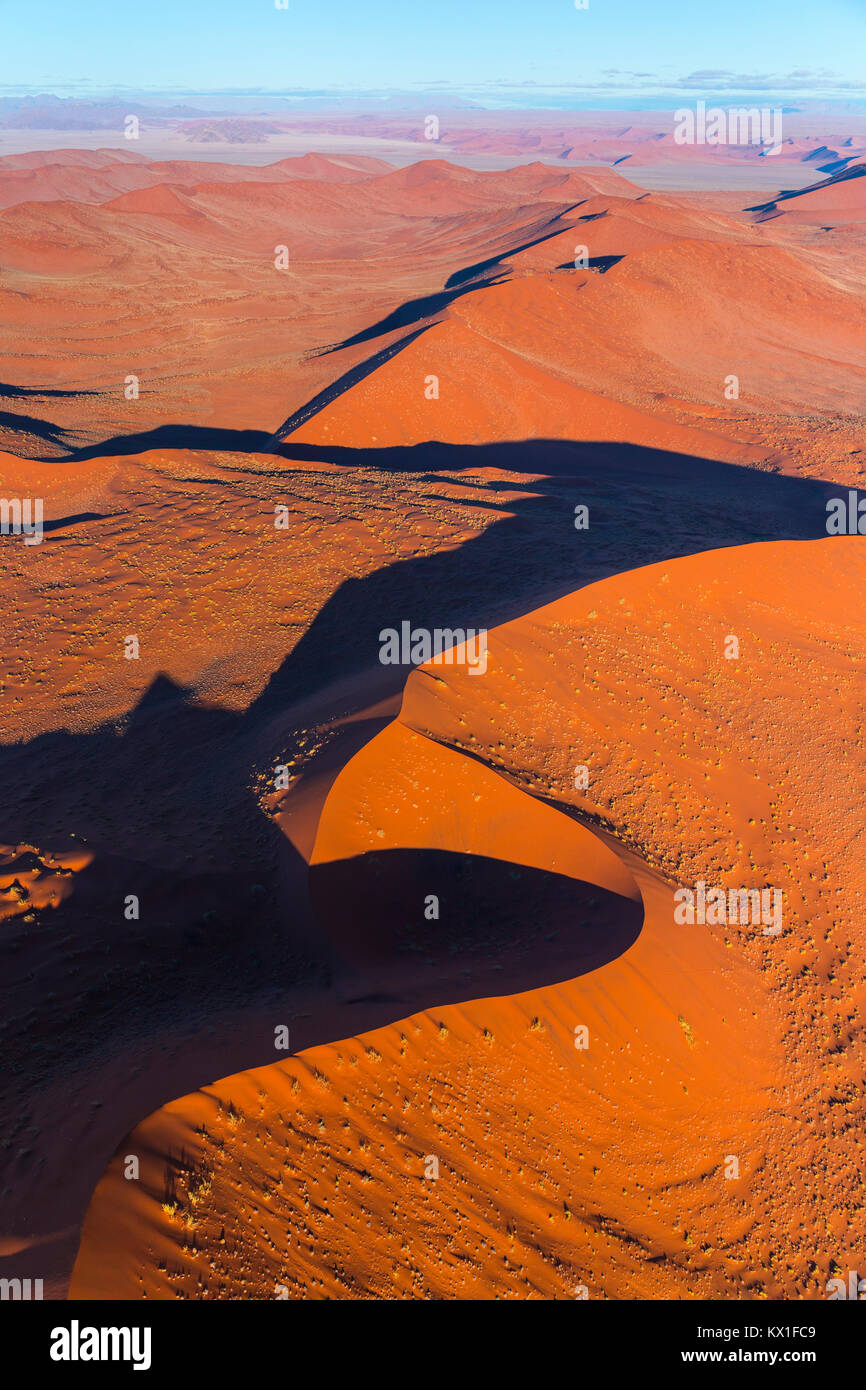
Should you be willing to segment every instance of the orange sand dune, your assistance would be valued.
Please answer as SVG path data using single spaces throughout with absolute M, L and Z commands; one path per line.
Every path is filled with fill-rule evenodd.
M 290 436 L 292 444 L 313 443 L 367 448 L 418 444 L 431 439 L 454 443 L 528 439 L 536 437 L 609 441 L 626 440 L 645 446 L 732 459 L 757 459 L 760 455 L 701 430 L 666 421 L 660 414 L 639 410 L 605 394 L 588 391 L 568 380 L 568 359 L 549 369 L 558 346 L 564 355 L 580 351 L 571 333 L 572 297 L 558 295 L 563 338 L 539 337 L 518 353 L 476 329 L 474 297 L 463 301 L 444 323 L 437 324 L 367 379 L 349 390 Z M 479 291 L 479 297 L 493 295 L 499 303 L 509 339 L 529 304 L 543 312 L 537 279 L 512 281 L 501 290 Z M 534 334 L 538 319 L 534 314 L 525 325 Z M 428 400 L 426 392 L 436 389 L 440 395 Z M 539 363 L 539 348 L 548 361 Z
M 467 196 L 494 198 L 513 189 L 522 189 L 538 194 L 546 192 L 557 201 L 563 202 L 597 193 L 624 194 L 638 191 L 619 171 L 588 169 L 569 171 L 536 162 L 503 172 L 476 172 L 445 160 L 430 159 L 382 174 L 376 182 L 378 188 L 424 190 L 429 194 L 436 193 L 442 201 L 440 207 L 457 198 L 461 188 Z
M 165 426 L 273 431 L 299 414 L 302 442 L 355 443 L 374 434 L 377 442 L 545 437 L 623 439 L 819 473 L 830 463 L 813 427 L 816 411 L 844 411 L 852 417 L 833 452 L 850 457 L 861 448 L 862 353 L 855 335 L 863 300 L 856 270 L 866 251 L 846 233 L 790 225 L 785 216 L 756 223 L 754 212 L 711 201 L 642 193 L 613 169 L 564 170 L 539 163 L 482 174 L 436 159 L 384 173 L 382 161 L 312 156 L 256 168 L 177 162 L 36 166 L 47 187 L 57 176 L 59 196 L 50 202 L 19 202 L 0 213 L 4 250 L 0 289 L 0 338 L 10 382 L 33 393 L 28 410 L 10 401 L 0 421 L 0 445 L 27 456 L 103 444 Z M 138 183 L 99 202 L 69 201 L 61 191 L 69 176 Z M 423 392 L 432 374 L 452 386 L 429 410 Z M 351 384 L 381 352 L 398 351 L 384 369 Z M 725 399 L 730 376 L 740 378 L 740 400 Z M 459 359 L 465 350 L 477 364 L 475 381 Z M 193 446 L 203 442 L 182 433 L 165 442 Z M 288 248 L 288 269 L 274 267 L 280 246 Z M 411 349 L 400 350 L 402 337 L 421 331 Z M 591 268 L 573 267 L 583 246 Z M 128 378 L 137 379 L 138 397 L 127 398 Z M 498 349 L 515 355 L 491 367 Z M 45 423 L 36 431 L 18 413 Z M 38 392 L 65 388 L 62 399 Z
M 795 428 L 806 401 L 811 411 L 848 411 L 854 438 L 862 440 L 861 405 L 866 384 L 866 354 L 859 326 L 865 301 L 783 248 L 679 239 L 632 251 L 601 275 L 583 269 L 533 270 L 468 293 L 448 307 L 444 318 L 376 372 L 348 390 L 291 436 L 296 441 L 374 445 L 417 443 L 426 440 L 560 438 L 619 439 L 727 458 L 757 458 L 776 446 L 775 417 L 787 416 Z M 725 387 L 730 375 L 738 377 L 741 398 L 726 408 Z M 715 407 L 718 413 L 695 421 L 689 404 Z M 605 220 L 580 232 L 593 255 L 593 229 Z M 604 248 L 627 245 L 613 233 L 602 241 Z M 803 338 L 803 321 L 811 325 L 808 341 Z M 560 255 L 568 234 L 557 238 Z
M 576 953 L 593 917 L 533 881 L 530 864 L 581 877 L 587 861 L 566 827 L 603 836 L 639 886 L 646 917 L 635 943 L 588 973 L 525 992 L 440 1007 L 211 1085 L 160 1110 L 123 1141 L 92 1202 L 70 1291 L 75 1297 L 823 1298 L 826 1279 L 855 1263 L 863 1240 L 862 1157 L 851 1137 L 862 1114 L 862 940 L 857 849 L 865 767 L 857 692 L 866 660 L 866 624 L 846 599 L 866 581 L 866 545 L 856 540 L 755 546 L 683 559 L 606 580 L 490 633 L 487 674 L 438 664 L 410 676 L 399 718 L 344 768 L 325 806 L 313 858 L 323 924 L 342 938 L 347 904 L 358 933 L 381 921 L 382 892 L 405 941 L 403 958 L 432 973 L 471 956 L 474 938 L 509 939 L 498 905 L 487 918 L 472 894 L 471 866 L 492 859 L 514 899 L 534 890 L 537 913 L 523 912 L 525 943 L 545 962 L 551 937 Z M 775 886 L 782 893 L 782 927 L 677 925 L 672 888 L 703 881 L 733 887 Z M 405 968 L 397 951 L 367 975 L 358 937 L 345 989 L 392 988 L 397 1013 Z M 435 857 L 447 851 L 468 861 L 462 877 Z M 123 1180 L 128 1154 L 141 1158 L 141 1182 Z M 440 920 L 425 923 L 424 903 L 440 894 Z M 409 858 L 392 905 L 393 867 Z M 574 789 L 574 768 L 589 768 L 588 788 Z M 520 837 L 509 801 L 526 816 L 527 837 Z M 741 643 L 736 660 L 724 656 L 732 632 Z
M 585 245 L 593 257 L 622 256 L 669 241 L 689 239 L 711 242 L 755 243 L 756 237 L 753 227 L 744 226 L 742 220 L 718 210 L 703 207 L 675 195 L 649 194 L 625 196 L 603 193 L 584 200 L 581 204 L 573 227 L 555 242 L 546 243 L 519 253 L 513 259 L 513 264 L 550 268 L 550 250 L 561 249 L 565 263 L 574 260 L 576 245 Z
M 409 614 L 429 627 L 474 622 L 492 626 L 631 564 L 764 537 L 822 535 L 829 484 L 632 446 L 541 442 L 435 445 L 418 450 L 332 450 L 293 445 L 278 453 L 170 449 L 41 463 L 0 455 L 0 496 L 44 498 L 45 535 L 38 546 L 7 536 L 0 549 L 6 612 L 0 757 L 7 811 L 1 838 L 17 864 L 6 901 L 7 984 L 0 1039 L 10 1076 L 4 1124 L 16 1155 L 6 1193 L 0 1193 L 0 1232 L 29 1252 L 0 1258 L 2 1275 L 45 1277 L 53 1296 L 63 1296 L 87 1202 L 120 1137 L 153 1109 L 210 1081 L 272 1060 L 274 1003 L 289 1007 L 295 1049 L 375 1028 L 446 1000 L 517 991 L 574 975 L 574 949 L 566 930 L 528 952 L 521 928 L 542 909 L 557 916 L 597 896 L 566 872 L 573 855 L 586 863 L 570 821 L 541 807 L 514 850 L 555 852 L 558 862 L 519 859 L 504 877 L 489 851 L 465 884 L 469 902 L 498 903 L 501 926 L 469 961 L 444 930 L 433 939 L 450 947 L 431 976 L 423 955 L 399 953 L 405 1002 L 335 971 L 335 934 L 316 920 L 310 901 L 308 868 L 322 806 L 342 766 L 394 715 L 407 670 L 379 665 L 379 631 Z M 141 918 L 118 929 L 118 906 L 132 892 L 141 898 Z M 400 876 L 394 876 L 390 924 L 401 929 Z M 590 530 L 574 531 L 575 505 L 590 504 Z M 85 857 L 72 874 L 54 868 L 71 849 Z M 286 789 L 274 789 L 275 764 L 290 770 Z M 475 835 L 472 798 L 459 825 Z M 129 634 L 139 639 L 137 660 L 123 655 Z M 274 528 L 276 507 L 286 508 L 287 530 Z M 341 871 L 323 890 L 345 894 Z
M 536 171 L 531 181 L 545 194 L 536 201 L 523 174 L 497 176 L 495 187 L 471 174 L 468 195 L 460 184 L 450 202 L 437 181 L 425 208 L 416 189 L 391 186 L 378 161 L 317 162 L 299 169 L 244 170 L 244 181 L 215 177 L 202 165 L 193 184 L 186 164 L 177 183 L 160 168 L 160 179 L 95 204 L 69 201 L 22 202 L 0 213 L 4 251 L 0 288 L 0 333 L 7 379 L 38 397 L 40 388 L 86 393 L 41 401 L 26 413 L 46 420 L 68 435 L 69 447 L 171 424 L 271 430 L 369 353 L 360 345 L 335 361 L 313 355 L 322 347 L 357 334 L 419 296 L 441 291 L 452 274 L 546 234 L 574 199 L 570 189 L 558 205 L 547 192 L 564 181 L 561 171 Z M 124 386 L 131 374 L 141 383 L 137 399 L 127 400 Z M 279 246 L 289 248 L 288 269 L 274 266 Z M 5 442 L 16 447 L 12 425 L 3 420 Z M 138 181 L 154 167 L 129 165 Z M 34 453 L 28 436 L 17 452 Z M 105 320 L 105 304 L 111 303 L 111 332 Z
M 132 188 L 149 186 L 154 180 L 149 166 L 144 163 L 116 163 L 94 167 L 73 164 L 41 165 L 34 168 L 6 168 L 0 162 L 0 208 L 11 207 L 23 203 L 60 201 L 96 203 L 103 202 Z
M 790 222 L 820 225 L 842 218 L 847 221 L 862 222 L 866 219 L 866 163 L 853 166 L 823 181 L 796 192 L 782 195 L 779 199 L 755 209 L 760 215 L 759 220 L 780 217 Z

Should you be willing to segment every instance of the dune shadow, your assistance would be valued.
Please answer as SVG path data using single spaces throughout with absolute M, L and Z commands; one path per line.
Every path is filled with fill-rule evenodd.
M 584 268 L 603 274 L 624 259 L 624 255 L 609 254 L 589 258 Z M 570 261 L 559 264 L 556 269 L 563 270 L 581 269 Z
M 834 485 L 641 446 L 539 439 L 486 445 L 427 444 L 366 450 L 289 443 L 282 451 L 298 462 L 312 461 L 409 473 L 446 484 L 464 472 L 473 474 L 472 509 L 499 513 L 482 531 L 456 548 L 396 561 L 359 579 L 346 578 L 336 589 L 248 712 L 251 719 L 295 701 L 315 687 L 339 680 L 347 671 L 367 669 L 378 661 L 379 631 L 408 619 L 417 626 L 490 628 L 587 584 L 621 572 L 707 550 L 766 541 L 826 538 L 826 500 L 840 491 Z M 486 469 L 506 470 L 516 476 L 505 485 L 511 498 L 503 505 L 495 495 L 503 483 L 476 477 Z M 575 506 L 589 507 L 589 528 L 575 531 Z M 395 668 L 401 685 L 409 668 Z M 441 503 L 455 505 L 442 491 Z
M 431 319 L 442 312 L 463 295 L 472 290 L 490 287 L 502 282 L 503 276 L 492 276 L 463 284 L 450 284 L 449 288 L 406 302 L 376 323 L 336 344 L 317 349 L 310 353 L 310 357 L 327 356 L 369 342 L 393 332 L 408 328 Z M 283 434 L 285 426 L 278 433 Z
M 403 303 L 384 318 L 338 343 L 313 350 L 311 357 L 325 356 L 374 340 L 387 334 L 431 320 L 465 294 L 502 283 L 510 258 L 558 236 L 570 226 L 564 219 L 573 211 L 576 204 L 563 209 L 542 223 L 544 230 L 534 236 L 480 261 L 457 270 L 448 277 L 442 290 Z M 276 433 L 281 437 L 288 432 L 288 423 Z
M 477 284 L 467 285 L 485 272 L 499 267 L 511 257 L 542 244 L 571 229 L 571 224 L 564 220 L 586 200 L 581 201 L 567 206 L 544 223 L 545 229 L 536 236 L 499 253 L 454 272 L 445 282 L 446 289 L 464 285 L 470 288 L 480 288 Z
M 618 957 L 636 941 L 643 919 L 643 905 L 610 890 L 563 874 L 485 856 L 429 849 L 389 849 L 311 866 L 309 891 L 320 923 L 342 959 L 416 1010 L 492 995 L 544 987 L 591 971 Z
M 460 545 L 393 562 L 360 578 L 346 577 L 336 588 L 246 710 L 239 712 L 201 706 L 194 691 L 159 677 L 124 722 L 81 733 L 61 728 L 0 749 L 0 841 L 54 847 L 74 833 L 94 851 L 94 862 L 79 878 L 86 913 L 70 897 L 51 914 L 55 940 L 80 960 L 100 951 L 112 957 L 98 973 L 109 972 L 116 1008 L 89 1029 L 89 1041 L 56 1048 L 58 1064 L 84 1047 L 99 1050 L 132 1011 L 142 1038 L 163 1026 L 169 995 L 180 1001 L 187 986 L 196 1000 L 256 996 L 266 977 L 270 990 L 288 987 L 297 976 L 328 979 L 331 951 L 318 938 L 309 908 L 303 861 L 261 809 L 250 789 L 251 769 L 272 769 L 275 758 L 293 750 L 293 705 L 340 681 L 346 710 L 352 708 L 352 682 L 377 670 L 386 690 L 399 693 L 410 667 L 379 667 L 380 631 L 408 619 L 418 626 L 491 628 L 551 599 L 618 572 L 704 550 L 758 541 L 825 536 L 825 500 L 833 485 L 629 446 L 532 440 L 489 446 L 424 445 L 393 450 L 303 450 L 341 465 L 423 473 L 433 479 L 494 466 L 514 473 L 505 505 L 482 478 L 465 506 L 494 514 L 486 526 Z M 2 941 L 8 989 L 21 983 L 37 933 L 20 922 Z M 148 974 L 139 961 L 162 942 L 170 966 L 159 1003 L 139 987 Z M 207 921 L 218 921 L 246 943 L 227 975 L 224 944 L 213 956 L 201 949 L 212 934 Z M 42 1014 L 63 1012 L 45 1001 L 55 986 L 47 963 L 41 958 L 26 987 Z M 150 879 L 146 911 L 117 937 L 124 893 Z M 589 505 L 590 529 L 574 531 L 575 504 Z M 249 896 L 257 883 L 260 891 L 251 936 Z M 11 1009 L 0 1024 L 0 1039 L 10 1045 Z M 67 975 L 59 998 L 76 989 L 77 969 Z M 519 473 L 543 474 L 521 483 Z
M 82 397 L 95 396 L 98 392 L 81 389 L 65 389 L 46 387 L 24 387 L 0 382 L 0 397 L 6 397 L 12 399 L 43 398 L 52 398 L 75 399 Z
M 0 411 L 0 429 L 28 434 L 54 446 L 61 447 L 66 446 L 66 432 L 64 428 L 41 418 L 16 412 Z

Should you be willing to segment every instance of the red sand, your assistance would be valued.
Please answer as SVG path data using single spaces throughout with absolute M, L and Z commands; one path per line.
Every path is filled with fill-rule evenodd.
M 251 1298 L 296 1297 L 578 1297 L 583 1285 L 591 1298 L 823 1298 L 825 1281 L 856 1258 L 866 1232 L 855 1196 L 864 1160 L 856 1134 L 864 1080 L 856 1011 L 864 993 L 856 837 L 864 786 L 863 735 L 854 703 L 866 650 L 866 625 L 841 599 L 866 581 L 866 545 L 861 540 L 753 547 L 707 554 L 607 580 L 490 634 L 491 668 L 483 680 L 447 667 L 423 669 L 409 678 L 400 718 L 354 758 L 335 783 L 321 819 L 313 863 L 353 865 L 357 921 L 370 924 L 371 980 L 391 982 L 374 950 L 382 900 L 358 856 L 431 845 L 494 856 L 502 871 L 547 861 L 566 874 L 609 884 L 629 865 L 646 912 L 639 940 L 618 959 L 549 989 L 446 1007 L 217 1083 L 160 1111 L 126 1139 L 95 1195 L 72 1282 L 72 1296 Z M 671 887 L 697 882 L 781 887 L 785 930 L 776 938 L 752 928 L 675 926 Z M 624 867 L 592 870 L 582 847 L 583 825 L 604 833 Z M 581 921 L 571 915 L 532 922 L 534 930 L 578 935 Z M 141 1183 L 123 1181 L 121 1154 L 141 1155 Z M 574 791 L 571 769 L 585 758 L 592 772 L 587 792 Z M 457 911 L 452 878 L 425 884 Z M 722 656 L 729 631 L 740 635 L 740 660 Z M 422 899 L 402 906 L 423 930 Z M 575 1026 L 589 1028 L 589 1047 L 575 1049 Z
M 103 166 L 38 165 L 34 173 L 60 185 L 54 201 L 18 202 L 0 215 L 5 261 L 0 293 L 0 336 L 9 379 L 33 392 L 26 409 L 10 401 L 0 436 L 15 452 L 47 454 L 165 425 L 273 431 L 336 379 L 416 329 L 427 329 L 416 342 L 309 420 L 295 436 L 301 441 L 351 444 L 540 437 L 623 439 L 797 469 L 830 463 L 814 424 L 817 413 L 834 415 L 833 459 L 860 448 L 859 418 L 866 366 L 862 341 L 864 238 L 855 219 L 866 198 L 866 180 L 850 176 L 783 200 L 773 215 L 734 209 L 724 200 L 641 193 L 611 169 L 568 173 L 538 164 L 482 175 L 437 160 L 385 173 L 379 160 L 283 160 L 262 169 L 120 161 L 108 151 Z M 56 435 L 39 436 L 8 418 L 19 412 L 49 421 Z M 317 352 L 379 322 L 382 331 L 323 358 Z M 0 200 L 18 199 L 21 170 L 4 173 L 0 160 Z M 388 315 L 424 295 L 435 298 L 391 323 Z M 815 227 L 815 200 L 842 197 L 837 214 L 820 202 L 822 227 Z M 440 377 L 440 401 L 424 401 L 429 376 Z M 289 269 L 273 267 L 279 246 L 288 247 Z M 80 392 L 61 398 L 39 395 L 53 386 Z M 730 376 L 739 378 L 739 399 L 724 395 Z M 64 177 L 82 181 L 71 203 Z M 126 399 L 130 375 L 138 379 L 138 398 Z M 124 178 L 140 185 L 116 192 Z
M 857 846 L 862 790 L 862 541 L 823 539 L 827 498 L 865 478 L 862 177 L 756 207 L 754 196 L 644 194 L 614 170 L 529 167 L 481 175 L 437 160 L 408 171 L 341 155 L 241 168 L 74 152 L 0 160 L 1 496 L 45 499 L 45 543 L 0 546 L 6 613 L 0 755 L 9 808 L 0 854 L 6 981 L 0 1040 L 12 1079 L 3 1121 L 11 1174 L 0 1200 L 0 1273 L 44 1277 L 48 1294 L 63 1296 L 91 1193 L 112 1154 L 141 1153 L 142 1182 L 125 1182 L 114 1159 L 93 1201 L 72 1289 L 90 1296 L 291 1295 L 552 1296 L 820 1296 L 835 1259 L 846 1269 L 860 1239 L 856 1006 L 863 1000 Z M 671 886 L 700 876 L 785 889 L 787 929 L 777 941 L 672 926 Z M 487 676 L 436 668 L 408 675 L 378 663 L 378 630 L 403 620 L 494 628 Z M 274 1066 L 274 1027 L 286 1022 L 298 1057 Z M 742 640 L 738 663 L 719 655 L 729 632 Z M 589 790 L 574 791 L 574 765 L 590 766 Z M 590 505 L 590 530 L 573 529 L 577 504 Z M 275 245 L 291 247 L 289 271 L 274 269 Z M 586 1023 L 592 1045 L 578 1054 L 573 1028 Z M 740 1179 L 723 1177 L 726 1154 L 740 1157 Z M 140 920 L 122 916 L 128 894 L 140 897 Z M 441 897 L 441 918 L 424 918 L 427 895 Z M 439 1180 L 423 1177 L 426 1155 L 440 1157 Z M 122 655 L 128 633 L 140 638 L 139 660 Z

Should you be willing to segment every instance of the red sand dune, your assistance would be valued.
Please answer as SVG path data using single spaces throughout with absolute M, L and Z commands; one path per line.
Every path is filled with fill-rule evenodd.
M 399 718 L 344 768 L 324 809 L 313 857 L 314 875 L 342 870 L 318 893 L 326 927 L 341 937 L 355 921 L 356 987 L 401 988 L 377 937 L 393 880 L 384 859 L 434 849 L 492 857 L 513 889 L 534 864 L 608 886 L 627 868 L 641 889 L 645 918 L 639 937 L 619 958 L 547 989 L 440 1008 L 208 1086 L 155 1114 L 124 1141 L 94 1196 L 72 1282 L 72 1296 L 93 1297 L 288 1297 L 580 1297 L 756 1297 L 822 1299 L 826 1280 L 853 1261 L 866 1233 L 854 1196 L 860 1163 L 850 1139 L 862 1111 L 863 1064 L 856 1013 L 863 989 L 856 839 L 865 768 L 856 699 L 866 626 L 842 597 L 866 580 L 866 546 L 859 539 L 750 547 L 698 556 L 611 578 L 491 633 L 488 674 L 432 665 L 410 676 Z M 464 958 L 471 960 L 473 932 L 496 938 L 502 919 L 468 912 L 453 869 L 438 880 L 432 863 L 407 881 L 391 920 L 422 948 L 461 922 Z M 784 931 L 674 924 L 672 888 L 702 879 L 712 885 L 778 885 L 784 897 Z M 576 951 L 592 920 L 576 888 L 550 916 L 542 895 L 534 928 Z M 604 836 L 623 868 L 603 868 L 587 869 L 587 827 Z M 442 920 L 424 927 L 424 893 L 441 891 Z M 123 1157 L 141 1156 L 141 1182 L 123 1180 Z M 572 770 L 581 761 L 591 768 L 588 790 L 575 791 Z M 740 636 L 739 660 L 723 657 L 729 632 Z M 575 1048 L 576 1027 L 588 1028 L 588 1048 Z
M 347 183 L 361 181 L 391 168 L 383 161 L 362 156 L 330 157 L 315 155 L 283 159 L 262 167 L 210 162 L 205 166 L 196 161 L 151 161 L 142 156 L 127 160 L 119 158 L 123 152 L 69 151 L 54 154 L 91 155 L 89 160 L 57 158 L 57 162 L 21 163 L 32 156 L 0 156 L 0 208 L 35 201 L 71 201 L 97 204 L 106 202 L 124 193 L 164 183 L 185 185 L 217 180 L 230 183 L 247 182 L 283 182 L 291 178 Z
M 866 390 L 866 353 L 859 324 L 864 302 L 793 253 L 773 246 L 678 239 L 631 251 L 601 275 L 580 269 L 519 271 L 503 282 L 469 293 L 449 306 L 444 319 L 371 376 L 351 388 L 292 435 L 296 441 L 372 445 L 408 444 L 429 440 L 552 438 L 621 439 L 724 458 L 753 458 L 775 445 L 779 420 L 794 424 L 807 399 L 811 409 L 847 411 L 859 439 L 860 406 Z M 730 373 L 738 376 L 741 398 L 725 410 L 725 383 Z M 590 254 L 605 218 L 580 230 Z M 600 243 L 604 248 L 627 245 L 615 232 Z M 556 240 L 561 255 L 568 241 L 565 234 Z M 802 322 L 811 324 L 808 341 L 803 340 Z
M 311 351 L 359 331 L 417 296 L 441 290 L 448 277 L 468 264 L 530 241 L 560 210 L 546 200 L 533 205 L 521 174 L 509 196 L 507 177 L 489 185 L 479 178 L 468 196 L 458 189 L 450 203 L 436 192 L 427 211 L 412 200 L 417 191 L 390 185 L 376 161 L 356 161 L 365 181 L 345 183 L 346 161 L 333 162 L 333 182 L 301 178 L 280 164 L 281 179 L 254 169 L 242 187 L 199 170 L 196 184 L 161 182 L 94 206 L 62 201 L 20 204 L 1 213 L 4 253 L 0 297 L 0 332 L 9 378 L 33 391 L 61 386 L 92 393 L 40 402 L 42 414 L 82 443 L 180 422 L 273 430 L 308 398 L 367 355 L 361 350 L 347 353 L 341 365 L 310 357 Z M 123 394 L 129 374 L 138 375 L 142 387 L 133 407 Z M 289 271 L 275 270 L 274 257 L 279 245 L 290 247 Z M 536 187 L 563 183 L 562 173 L 535 173 Z M 106 339 L 104 305 L 112 303 L 113 329 Z M 58 336 L 65 343 L 62 361 L 56 354 Z
M 862 183 L 866 176 L 866 164 L 859 163 L 823 181 L 794 193 L 784 194 L 776 200 L 757 209 L 762 215 L 758 220 L 780 217 L 796 222 L 823 226 L 829 219 L 837 224 L 839 220 L 858 222 L 866 221 L 866 192 Z
M 160 112 L 155 123 L 142 111 L 145 133 L 185 154 L 193 147 L 224 143 L 228 152 L 242 140 L 244 156 L 271 152 L 280 142 L 308 150 L 368 144 L 372 151 L 384 145 L 404 158 L 407 149 L 423 159 L 435 150 L 466 160 L 489 157 L 541 158 L 588 163 L 694 168 L 708 165 L 753 171 L 769 164 L 793 168 L 806 164 L 825 171 L 866 153 L 866 119 L 846 104 L 805 100 L 783 110 L 779 152 L 769 156 L 760 144 L 680 145 L 674 138 L 677 121 L 674 110 L 628 111 L 578 111 L 476 108 L 430 93 L 417 110 L 354 109 L 344 101 L 339 108 L 262 114 L 256 118 L 220 117 L 186 120 L 197 112 Z M 101 129 L 108 140 L 122 129 L 126 109 L 68 99 L 60 116 L 54 105 L 19 110 L 0 122 L 11 129 L 55 129 L 58 120 L 68 132 Z M 718 103 L 724 108 L 757 110 L 751 101 L 729 97 Z M 693 109 L 704 94 L 697 90 L 682 93 L 681 107 Z M 433 113 L 440 121 L 438 144 L 429 139 L 428 117 Z
M 411 329 L 448 321 L 449 333 L 433 330 L 307 423 L 299 439 L 343 440 L 356 410 L 360 421 L 393 418 L 380 393 L 400 386 L 395 439 L 459 438 L 465 414 L 469 438 L 481 438 L 493 413 L 500 423 L 492 437 L 556 434 L 629 438 L 692 449 L 709 428 L 721 458 L 763 457 L 791 468 L 819 448 L 812 425 L 815 409 L 857 410 L 863 392 L 862 356 L 853 326 L 862 314 L 862 289 L 855 272 L 864 251 L 851 226 L 864 181 L 852 177 L 831 184 L 846 189 L 843 229 L 799 227 L 797 208 L 827 194 L 830 185 L 783 200 L 769 222 L 721 200 L 641 193 L 612 169 L 566 172 L 539 164 L 483 175 L 436 160 L 388 172 L 379 160 L 310 157 L 263 167 L 203 166 L 106 160 L 101 168 L 55 167 L 84 180 L 134 178 L 140 186 L 84 202 L 18 203 L 0 215 L 4 245 L 0 333 L 11 379 L 34 392 L 34 409 L 74 446 L 181 422 L 222 428 L 275 429 L 321 390 Z M 429 374 L 453 378 L 471 345 L 489 356 L 486 415 L 476 423 L 461 397 L 414 409 Z M 326 358 L 315 350 L 353 337 L 381 319 L 382 329 Z M 89 394 L 39 401 L 39 389 L 62 384 Z M 728 375 L 740 376 L 740 401 L 725 401 Z M 132 403 L 123 394 L 130 373 L 139 378 L 140 396 Z M 116 326 L 106 342 L 103 305 L 111 301 Z M 491 367 L 498 342 L 519 358 Z M 288 272 L 273 267 L 279 245 L 290 248 Z M 582 246 L 591 259 L 591 273 L 572 266 Z M 441 299 L 413 310 L 400 307 L 430 294 Z M 37 452 L 23 424 L 19 451 Z M 3 439 L 15 449 L 14 423 L 6 419 Z M 61 453 L 63 444 L 46 436 L 43 451 Z M 818 341 L 803 342 L 803 316 Z M 507 416 L 499 410 L 502 395 L 514 396 Z M 641 429 L 633 412 L 654 415 Z M 55 165 L 37 170 L 50 184 Z M 491 277 L 507 283 L 479 289 Z

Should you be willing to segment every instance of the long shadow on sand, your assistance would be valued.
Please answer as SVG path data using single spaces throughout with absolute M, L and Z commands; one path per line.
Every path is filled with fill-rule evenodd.
M 403 448 L 356 450 L 295 444 L 281 450 L 298 462 L 323 462 L 421 475 L 430 480 L 471 472 L 467 485 L 476 488 L 475 509 L 510 513 L 458 549 L 398 562 L 361 579 L 347 579 L 334 593 L 248 713 L 277 709 L 309 693 L 310 681 L 325 685 L 376 661 L 381 630 L 409 620 L 418 627 L 492 627 L 588 583 L 628 570 L 702 551 L 763 541 L 826 538 L 826 500 L 841 490 L 833 484 L 630 445 L 531 440 L 518 443 L 465 446 L 432 443 Z M 589 507 L 589 528 L 575 530 L 575 506 Z M 513 481 L 477 477 L 485 469 L 509 471 Z M 494 499 L 497 487 L 523 494 L 503 505 Z
M 310 899 L 307 864 L 260 807 L 253 782 L 294 751 L 302 722 L 291 707 L 342 681 L 341 712 L 353 709 L 353 684 L 373 668 L 398 692 L 407 668 L 378 668 L 379 631 L 407 619 L 426 627 L 491 627 L 594 580 L 682 554 L 755 541 L 822 536 L 831 485 L 634 447 L 535 440 L 499 445 L 357 451 L 288 446 L 279 452 L 293 460 L 328 459 L 349 468 L 423 474 L 445 485 L 458 472 L 480 516 L 498 514 L 477 537 L 451 550 L 409 559 L 340 585 L 254 702 L 242 713 L 202 707 L 191 692 L 159 678 L 125 722 L 84 733 L 56 730 L 0 751 L 0 842 L 50 852 L 84 843 L 94 858 L 76 877 L 72 894 L 53 910 L 7 920 L 0 941 L 0 1045 L 11 1081 L 3 1095 L 0 1204 L 0 1275 L 42 1277 L 61 1288 L 77 1244 L 76 1226 L 105 1163 L 126 1131 L 152 1109 L 218 1077 L 274 1060 L 273 1025 L 291 1021 L 294 1050 L 382 1025 L 421 1009 L 482 993 L 483 953 L 472 952 L 473 922 L 450 943 L 433 985 L 424 968 L 412 974 L 413 952 L 400 953 L 400 996 L 345 1001 L 350 964 L 322 930 Z M 541 987 L 587 968 L 579 931 L 557 943 L 519 956 L 509 989 Z M 340 754 L 343 763 L 388 721 L 374 718 L 354 726 Z M 509 470 L 507 516 L 482 472 L 486 468 Z M 512 866 L 487 865 L 494 901 Z M 574 506 L 590 506 L 589 530 L 574 530 Z M 140 916 L 129 920 L 125 910 L 130 895 L 139 899 Z M 285 466 L 279 481 L 290 493 L 292 468 Z M 262 475 L 270 499 L 274 475 Z M 482 916 L 481 932 L 497 930 Z M 345 892 L 332 874 L 331 892 Z

